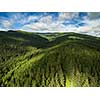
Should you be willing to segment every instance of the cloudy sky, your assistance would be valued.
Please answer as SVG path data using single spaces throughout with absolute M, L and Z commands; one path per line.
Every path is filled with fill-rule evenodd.
M 100 12 L 22 12 L 14 13 L 16 12 L 11 13 L 5 12 L 0 12 L 0 30 L 22 30 L 36 32 L 36 31 L 41 32 L 58 32 L 56 31 L 65 32 L 76 32 L 84 34 L 88 34 L 96 36 L 96 35 L 100 34 Z

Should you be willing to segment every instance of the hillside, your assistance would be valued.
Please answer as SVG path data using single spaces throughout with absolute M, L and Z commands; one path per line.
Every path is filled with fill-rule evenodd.
M 18 86 L 25 87 L 39 86 L 45 87 L 43 86 L 50 87 L 68 87 L 73 86 L 75 87 L 100 86 L 100 38 L 87 35 L 86 35 L 75 33 L 69 32 L 71 33 L 51 33 L 53 34 L 47 33 L 33 33 L 21 31 L 15 31 L 9 30 L 11 31 L 0 31 L 0 86 L 5 86 L 12 87 L 16 86 L 17 88 Z

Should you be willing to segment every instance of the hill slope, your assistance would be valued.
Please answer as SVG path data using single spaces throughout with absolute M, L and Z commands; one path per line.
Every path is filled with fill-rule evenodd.
M 100 86 L 100 38 L 94 37 L 92 36 L 73 33 L 59 33 L 47 34 L 31 33 L 19 31 L 11 31 L 5 32 L 1 31 L 0 34 L 0 86 L 53 86 L 57 87 L 58 86 L 64 86 L 62 87 L 69 86 Z

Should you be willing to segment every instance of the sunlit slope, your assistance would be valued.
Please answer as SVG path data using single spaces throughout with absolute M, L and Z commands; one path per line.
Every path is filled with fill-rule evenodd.
M 67 87 L 74 86 L 100 86 L 100 39 L 92 36 L 73 33 L 57 33 L 53 33 L 51 37 L 51 35 L 47 36 L 46 32 L 45 34 L 41 33 L 41 37 L 39 34 L 35 33 L 30 33 L 19 31 L 10 31 L 8 32 L 0 32 L 0 86 L 51 86 L 56 86 L 54 87 L 60 86 L 64 86 L 62 87 L 69 86 Z

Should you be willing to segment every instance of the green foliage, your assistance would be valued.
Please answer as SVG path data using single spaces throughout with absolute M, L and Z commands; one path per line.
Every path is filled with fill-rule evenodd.
M 7 32 L 1 31 L 0 34 L 0 86 L 16 87 L 20 86 L 23 87 L 36 87 L 34 86 L 41 87 L 46 87 L 44 86 L 51 87 L 66 87 L 64 86 L 71 87 L 83 87 L 96 86 L 100 86 L 100 39 L 92 36 L 85 35 L 74 33 L 51 33 L 53 34 L 47 33 L 43 34 L 35 33 L 30 33 L 22 31 L 13 31 L 11 30 Z

